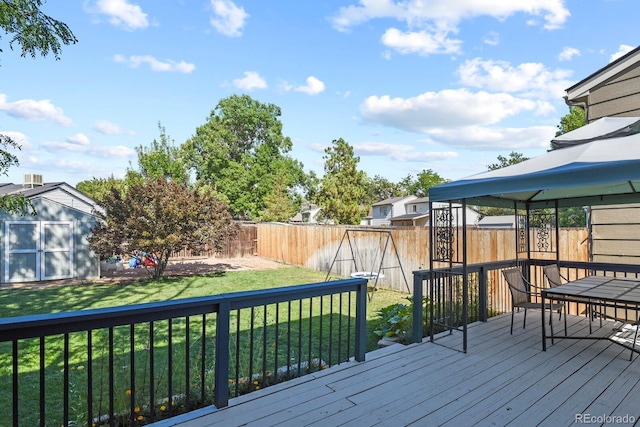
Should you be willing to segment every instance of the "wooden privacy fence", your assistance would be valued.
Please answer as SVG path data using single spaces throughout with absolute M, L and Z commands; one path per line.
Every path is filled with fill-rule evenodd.
M 216 251 L 213 245 L 208 245 L 201 251 L 195 252 L 185 249 L 177 253 L 172 254 L 170 260 L 177 260 L 199 258 L 209 258 L 213 257 L 224 258 L 237 258 L 253 256 L 257 255 L 256 241 L 257 243 L 257 229 L 255 223 L 241 223 L 240 231 L 235 239 L 230 239 L 224 242 L 220 250 Z
M 357 227 L 317 225 L 259 224 L 257 225 L 257 252 L 258 256 L 292 265 L 297 265 L 318 271 L 329 272 L 331 267 L 331 277 L 347 277 L 358 271 L 377 271 L 382 267 L 384 278 L 378 279 L 377 286 L 405 291 L 407 282 L 411 288 L 413 270 L 429 269 L 429 228 L 419 227 L 392 228 L 388 227 Z M 468 264 L 514 259 L 516 252 L 516 233 L 514 229 L 485 229 L 469 228 L 467 232 L 468 248 Z M 588 261 L 588 232 L 586 228 L 565 228 L 560 230 L 559 243 L 561 260 Z M 351 245 L 347 244 L 343 239 L 346 229 L 350 229 Z M 390 243 L 384 251 L 388 231 L 392 236 L 395 248 Z M 340 254 L 336 254 L 342 240 Z M 402 268 L 398 268 L 398 257 Z M 381 231 L 385 233 L 376 233 L 371 231 Z

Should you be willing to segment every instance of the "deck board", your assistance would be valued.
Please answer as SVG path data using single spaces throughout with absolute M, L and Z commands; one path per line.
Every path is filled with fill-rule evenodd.
M 637 396 L 640 391 L 640 360 L 629 361 L 630 351 L 607 341 L 585 340 L 556 340 L 553 346 L 548 341 L 546 353 L 542 351 L 539 311 L 530 311 L 527 315 L 527 328 L 522 330 L 522 313 L 517 313 L 513 336 L 509 332 L 510 314 L 493 318 L 487 322 L 469 325 L 468 353 L 461 352 L 461 334 L 443 335 L 435 343 L 427 342 L 405 346 L 396 345 L 367 354 L 365 362 L 350 362 L 230 400 L 230 406 L 186 422 L 176 423 L 176 427 L 237 426 L 362 426 L 485 425 L 573 425 L 577 414 L 617 416 L 630 415 L 640 420 L 640 407 Z M 589 319 L 570 315 L 567 319 L 569 335 L 589 333 Z M 597 321 L 592 323 L 594 336 L 602 336 L 610 331 L 611 325 L 605 324 L 601 329 Z M 561 330 L 565 322 L 554 315 L 554 330 Z

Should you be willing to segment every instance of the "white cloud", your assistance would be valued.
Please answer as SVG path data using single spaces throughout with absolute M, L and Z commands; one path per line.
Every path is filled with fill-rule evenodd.
M 564 47 L 558 57 L 559 62 L 560 61 L 567 61 L 571 60 L 574 56 L 580 56 L 581 54 L 580 50 L 570 47 Z
M 22 150 L 29 149 L 31 148 L 31 144 L 28 139 L 28 138 L 25 134 L 21 132 L 11 131 L 4 131 L 0 130 L 0 135 L 6 136 L 10 138 L 21 147 Z M 11 151 L 11 149 L 8 150 Z
M 341 7 L 338 12 L 331 20 L 336 29 L 343 31 L 369 20 L 383 18 L 405 21 L 408 25 L 414 27 L 427 24 L 446 25 L 457 25 L 460 21 L 480 16 L 488 16 L 502 20 L 516 13 L 523 13 L 542 18 L 546 29 L 555 29 L 561 27 L 571 14 L 565 6 L 563 0 L 521 0 L 517 1 L 489 0 L 480 1 L 476 0 L 431 0 L 427 3 L 423 0 L 409 0 L 402 2 L 396 2 L 392 0 L 359 0 L 358 5 L 353 5 Z
M 97 0 L 94 8 L 90 9 L 92 12 L 108 16 L 108 20 L 112 25 L 129 30 L 141 29 L 148 27 L 149 23 L 146 12 L 145 14 L 139 5 L 130 3 L 126 0 Z
M 560 28 L 571 14 L 564 4 L 564 0 L 520 0 L 516 1 L 494 0 L 432 0 L 428 1 L 418 0 L 395 1 L 391 0 L 359 0 L 357 4 L 341 7 L 330 20 L 337 31 L 346 31 L 355 26 L 374 19 L 383 19 L 399 21 L 405 23 L 406 29 L 388 28 L 381 39 L 384 44 L 397 50 L 402 53 L 433 54 L 460 53 L 462 40 L 450 38 L 450 34 L 458 33 L 460 21 L 482 16 L 487 16 L 503 20 L 514 14 L 521 13 L 543 19 L 543 27 L 550 30 Z M 495 46 L 499 39 L 494 35 L 490 38 L 485 38 L 484 42 Z
M 160 61 L 150 55 L 136 55 L 126 58 L 125 56 L 117 54 L 113 58 L 115 62 L 128 64 L 130 67 L 137 68 L 142 64 L 148 64 L 153 72 L 170 72 L 191 73 L 195 68 L 196 65 L 182 61 L 178 62 L 171 60 Z
M 483 42 L 488 45 L 493 46 L 497 46 L 500 42 L 500 34 L 493 31 L 489 33 L 483 38 Z
M 617 52 L 612 55 L 611 56 L 609 60 L 611 62 L 612 62 L 628 53 L 635 48 L 634 46 L 626 45 L 620 45 Z
M 54 141 L 45 141 L 39 145 L 50 152 L 70 152 L 81 153 L 93 156 L 93 157 L 108 158 L 118 157 L 121 158 L 131 158 L 137 155 L 134 149 L 123 146 L 102 146 L 80 145 L 75 143 Z
M 565 88 L 573 84 L 567 78 L 573 73 L 569 70 L 550 70 L 540 63 L 524 63 L 514 66 L 504 61 L 483 60 L 479 58 L 463 62 L 457 71 L 460 77 L 460 82 L 465 85 L 487 90 L 492 90 L 513 93 L 519 93 L 525 96 L 558 99 L 565 95 Z
M 238 88 L 244 90 L 250 91 L 254 89 L 264 89 L 268 87 L 265 79 L 259 75 L 259 73 L 252 71 L 244 72 L 244 78 L 233 79 L 233 85 Z
M 117 134 L 126 134 L 133 135 L 134 132 L 125 130 L 118 125 L 105 120 L 100 120 L 95 122 L 93 129 L 101 133 L 110 135 Z
M 406 162 L 435 162 L 451 160 L 459 156 L 456 152 L 448 151 L 441 152 L 423 152 L 401 153 L 392 153 L 389 157 L 394 160 Z
M 430 130 L 429 135 L 432 141 L 446 145 L 477 150 L 510 150 L 510 151 L 534 148 L 548 148 L 550 140 L 554 137 L 557 128 L 553 126 L 536 126 L 525 128 L 502 128 L 475 126 L 465 126 L 465 127 L 446 129 L 439 128 Z
M 549 103 L 516 97 L 505 93 L 471 92 L 466 89 L 446 90 L 438 92 L 427 92 L 411 98 L 392 98 L 388 96 L 370 96 L 360 106 L 360 113 L 363 119 L 367 122 L 388 126 L 410 132 L 428 133 L 433 129 L 462 127 L 466 126 L 494 124 L 504 119 L 524 112 L 540 114 L 547 114 L 552 108 Z
M 357 155 L 368 156 L 382 156 L 387 157 L 393 160 L 405 162 L 425 162 L 449 160 L 457 157 L 457 153 L 449 151 L 441 152 L 422 152 L 416 151 L 415 147 L 409 145 L 375 142 L 365 142 L 353 145 L 354 151 Z
M 449 31 L 439 31 L 430 33 L 425 30 L 403 32 L 394 28 L 390 28 L 382 35 L 381 40 L 384 45 L 394 49 L 403 54 L 417 54 L 421 55 L 438 54 L 455 54 L 460 53 L 461 40 L 451 39 L 447 37 Z
M 85 135 L 82 133 L 78 133 L 76 134 L 71 136 L 66 139 L 70 143 L 85 146 L 90 144 L 89 138 Z
M 210 22 L 213 27 L 222 34 L 231 37 L 237 37 L 241 36 L 241 31 L 245 24 L 246 20 L 250 15 L 245 12 L 244 8 L 236 6 L 233 1 L 227 0 L 211 0 L 211 4 L 215 16 L 211 17 Z
M 71 126 L 74 122 L 64 115 L 62 108 L 54 106 L 50 100 L 38 100 L 26 99 L 8 103 L 6 94 L 0 94 L 0 111 L 4 111 L 9 115 L 13 117 L 22 118 L 32 121 L 51 121 L 64 126 Z
M 305 93 L 309 95 L 317 95 L 325 90 L 325 84 L 320 80 L 313 76 L 309 76 L 306 80 L 306 85 L 302 85 L 295 88 L 295 91 L 301 92 Z
M 363 142 L 365 143 L 354 144 L 353 146 L 355 154 L 362 155 L 389 155 L 393 153 L 410 152 L 414 150 L 414 147 L 410 145 L 394 144 L 390 143 L 374 142 Z

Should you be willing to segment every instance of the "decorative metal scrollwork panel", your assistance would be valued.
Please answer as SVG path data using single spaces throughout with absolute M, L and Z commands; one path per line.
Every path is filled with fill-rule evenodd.
M 534 243 L 532 250 L 539 252 L 555 252 L 555 237 L 556 217 L 555 212 L 547 209 L 530 212 L 530 217 L 533 234 Z
M 432 257 L 434 261 L 445 262 L 453 262 L 456 255 L 455 246 L 457 242 L 457 213 L 456 209 L 450 208 L 438 208 L 431 211 L 432 218 L 431 225 L 433 228 L 433 235 L 434 239 L 432 251 Z

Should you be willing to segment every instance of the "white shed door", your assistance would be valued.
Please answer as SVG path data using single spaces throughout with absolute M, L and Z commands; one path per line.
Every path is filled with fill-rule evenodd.
M 5 253 L 4 278 L 6 283 L 72 278 L 73 274 L 73 223 L 69 221 L 43 221 L 39 222 L 21 221 L 7 221 L 5 227 Z

